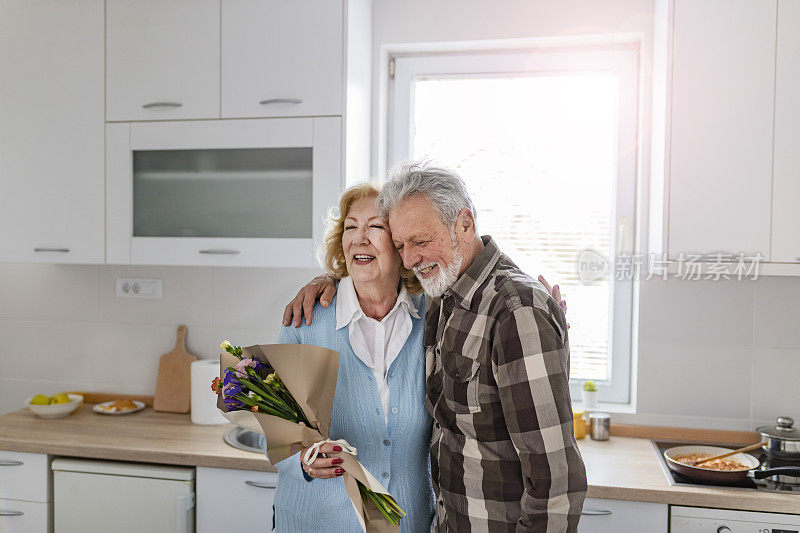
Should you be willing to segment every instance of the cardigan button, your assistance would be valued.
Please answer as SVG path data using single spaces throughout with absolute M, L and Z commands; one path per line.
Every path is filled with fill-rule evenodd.
M 382 477 L 385 479 L 389 477 L 389 473 L 387 472 L 383 472 Z
M 391 410 L 391 411 L 393 414 L 397 414 L 398 413 L 398 409 L 397 407 L 393 407 Z
M 389 446 L 391 445 L 391 441 L 389 439 L 385 439 L 383 442 L 383 443 L 385 446 Z

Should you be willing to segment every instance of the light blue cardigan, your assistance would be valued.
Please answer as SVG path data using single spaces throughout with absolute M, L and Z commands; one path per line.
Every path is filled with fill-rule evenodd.
M 325 347 L 340 352 L 339 373 L 334 401 L 331 439 L 344 439 L 358 449 L 357 459 L 390 491 L 407 515 L 400 522 L 400 532 L 429 532 L 434 513 L 434 496 L 431 482 L 429 452 L 432 421 L 425 409 L 425 361 L 423 344 L 425 299 L 422 295 L 411 298 L 422 318 L 412 318 L 412 330 L 400 353 L 389 368 L 388 377 L 390 395 L 387 427 L 374 376 L 371 370 L 355 355 L 349 343 L 348 328 L 336 329 L 336 297 L 327 309 L 317 304 L 313 311 L 313 325 L 282 327 L 277 343 L 298 343 Z M 279 482 L 274 504 L 277 531 L 290 533 L 325 532 L 357 532 L 361 530 L 341 478 L 305 481 L 298 453 L 274 465 L 279 469 Z

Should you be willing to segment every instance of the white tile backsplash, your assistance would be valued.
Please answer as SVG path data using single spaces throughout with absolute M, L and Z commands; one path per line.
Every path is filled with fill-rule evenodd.
M 637 407 L 640 412 L 661 415 L 696 417 L 717 417 L 735 419 L 748 419 L 750 413 L 752 378 L 752 349 L 748 346 L 716 346 L 689 344 L 666 344 L 641 341 L 638 370 L 639 382 L 639 399 Z
M 640 340 L 671 344 L 726 346 L 750 346 L 753 332 L 753 293 L 756 282 L 730 280 L 722 281 L 691 281 L 675 279 L 661 280 L 652 279 L 641 284 L 640 323 Z
M 755 293 L 755 332 L 754 345 L 760 347 L 795 349 L 800 348 L 800 279 L 793 277 L 770 277 L 758 280 Z
M 756 424 L 774 424 L 777 417 L 782 416 L 789 416 L 795 419 L 800 427 L 800 348 L 791 349 L 755 348 L 754 382 L 758 384 L 753 388 L 753 408 L 752 417 Z
M 100 283 L 100 312 L 105 321 L 140 324 L 168 324 L 205 325 L 211 323 L 212 311 L 212 269 L 205 267 L 188 268 L 172 267 L 119 266 L 109 266 L 101 268 Z M 159 299 L 125 299 L 116 297 L 116 279 L 132 277 L 163 280 L 163 297 Z
M 0 318 L 16 318 L 84 320 L 90 321 L 99 319 L 99 282 L 101 267 L 94 266 L 0 263 Z

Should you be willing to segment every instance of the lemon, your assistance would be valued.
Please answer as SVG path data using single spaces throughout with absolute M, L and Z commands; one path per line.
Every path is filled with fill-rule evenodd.
M 42 405 L 46 405 L 50 404 L 51 400 L 52 399 L 48 396 L 43 394 L 37 394 L 32 398 L 30 402 L 31 404 Z
M 57 404 L 68 403 L 71 401 L 66 393 L 60 393 L 55 395 L 51 398 L 51 403 Z

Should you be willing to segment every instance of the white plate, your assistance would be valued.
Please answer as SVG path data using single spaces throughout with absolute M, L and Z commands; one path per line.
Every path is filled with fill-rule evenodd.
M 114 401 L 113 400 L 94 405 L 93 411 L 99 414 L 114 415 L 128 414 L 140 411 L 144 409 L 145 405 L 143 402 L 134 400 L 133 403 L 136 404 L 136 408 L 126 410 L 118 411 L 106 411 L 102 409 L 102 407 L 111 405 Z

